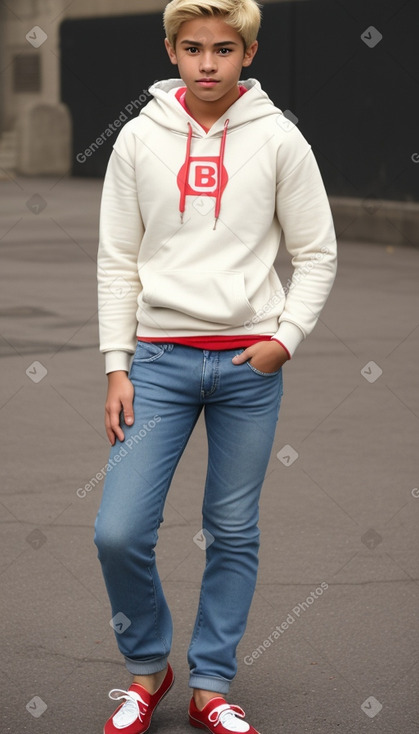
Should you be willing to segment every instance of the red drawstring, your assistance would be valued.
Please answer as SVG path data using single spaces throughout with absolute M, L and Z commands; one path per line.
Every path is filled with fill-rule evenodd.
M 224 129 L 220 149 L 219 162 L 218 181 L 216 197 L 215 216 L 213 231 L 214 229 L 215 231 L 221 208 L 222 190 L 223 166 L 225 153 L 226 141 L 229 122 L 229 119 L 227 119 L 224 125 Z
M 191 124 L 188 121 L 188 134 L 186 152 L 185 162 L 184 166 L 185 166 L 184 178 L 182 184 L 181 196 L 180 201 L 179 207 L 181 215 L 181 223 L 183 223 L 183 219 L 186 206 L 186 192 L 188 184 L 190 163 L 190 157 L 192 137 L 193 132 Z
M 213 230 L 215 230 L 220 213 L 221 207 L 223 176 L 223 166 L 225 154 L 226 141 L 229 122 L 229 118 L 225 121 L 220 150 L 219 161 L 218 180 L 216 194 L 215 217 Z M 188 121 L 188 134 L 184 167 L 184 171 L 179 208 L 181 216 L 181 223 L 183 223 L 184 214 L 186 207 L 186 193 L 189 179 L 190 159 L 193 132 L 191 124 Z

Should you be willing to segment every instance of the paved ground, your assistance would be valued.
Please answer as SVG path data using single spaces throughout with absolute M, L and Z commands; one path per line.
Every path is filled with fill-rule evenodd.
M 230 697 L 242 705 L 261 734 L 342 733 L 410 734 L 419 730 L 417 644 L 419 479 L 417 462 L 419 402 L 418 380 L 418 253 L 415 249 L 344 242 L 340 248 L 340 269 L 335 288 L 316 330 L 285 369 L 285 393 L 275 445 L 264 488 L 261 518 L 263 544 L 259 581 L 246 635 L 239 649 L 239 673 Z M 129 682 L 114 641 L 108 604 L 92 538 L 92 527 L 100 500 L 101 486 L 81 498 L 77 494 L 106 463 L 108 450 L 102 423 L 105 379 L 97 344 L 95 261 L 100 181 L 22 179 L 0 183 L 3 217 L 0 224 L 2 317 L 0 410 L 2 439 L 0 572 L 2 652 L 0 666 L 2 731 L 14 734 L 100 733 L 112 706 L 106 691 Z M 174 614 L 176 632 L 172 660 L 177 676 L 177 686 L 156 715 L 152 732 L 189 732 L 185 711 L 189 696 L 185 653 L 194 618 L 204 555 L 192 539 L 200 528 L 200 506 L 206 457 L 204 426 L 199 423 L 176 475 L 169 497 L 159 548 L 161 576 Z M 290 269 L 284 254 L 278 264 L 286 278 Z

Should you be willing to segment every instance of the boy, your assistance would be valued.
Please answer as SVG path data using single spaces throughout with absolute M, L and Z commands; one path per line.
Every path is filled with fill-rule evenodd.
M 157 83 L 150 89 L 154 99 L 120 133 L 109 162 L 103 189 L 98 266 L 101 346 L 109 379 L 105 416 L 114 469 L 107 475 L 95 536 L 113 614 L 124 621 L 115 638 L 134 680 L 128 691 L 114 689 L 109 696 L 122 702 L 106 723 L 104 733 L 142 734 L 148 729 L 154 709 L 173 684 L 173 672 L 168 662 L 173 626 L 155 564 L 154 547 L 171 478 L 202 409 L 205 413 L 209 454 L 203 509 L 203 526 L 207 540 L 206 562 L 195 626 L 188 654 L 192 698 L 189 708 L 189 723 L 216 734 L 257 731 L 243 720 L 244 712 L 224 700 L 236 671 L 236 648 L 243 634 L 256 581 L 259 532 L 257 524 L 259 495 L 272 447 L 282 392 L 282 366 L 312 329 L 331 289 L 336 269 L 336 244 L 329 204 L 310 146 L 267 97 L 255 79 L 240 83 L 241 68 L 250 66 L 257 50 L 260 10 L 255 0 L 171 0 L 165 10 L 166 49 L 182 78 Z M 282 230 L 293 259 L 294 277 L 286 295 L 273 268 Z

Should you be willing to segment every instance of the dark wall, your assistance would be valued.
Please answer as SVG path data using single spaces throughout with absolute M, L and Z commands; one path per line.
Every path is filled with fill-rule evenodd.
M 419 26 L 419 3 L 413 0 L 302 0 L 298 2 L 282 2 L 265 5 L 258 55 L 246 75 L 258 78 L 275 103 L 297 116 L 300 129 L 312 145 L 322 171 L 328 191 L 332 195 L 408 200 L 419 200 L 419 163 L 415 163 L 415 153 L 419 153 L 419 55 L 417 51 L 417 34 Z M 136 115 L 148 100 L 147 89 L 155 80 L 177 75 L 177 69 L 169 63 L 163 45 L 162 19 L 160 14 L 63 21 L 61 28 L 61 69 L 62 99 L 70 107 L 74 128 L 74 174 L 78 176 L 102 176 L 119 128 L 114 125 L 115 119 L 121 125 Z M 373 31 L 364 33 L 372 25 Z

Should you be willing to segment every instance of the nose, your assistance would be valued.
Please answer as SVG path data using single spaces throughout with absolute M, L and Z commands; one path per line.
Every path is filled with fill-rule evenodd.
M 216 67 L 216 63 L 214 57 L 212 53 L 208 51 L 209 52 L 203 52 L 201 56 L 201 60 L 200 67 L 202 72 L 206 73 L 210 73 L 215 71 Z

